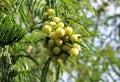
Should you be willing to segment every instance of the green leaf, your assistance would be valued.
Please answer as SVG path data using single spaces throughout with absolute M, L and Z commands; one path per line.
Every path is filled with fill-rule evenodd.
M 56 81 L 54 82 L 58 82 L 60 74 L 60 66 L 61 65 L 57 64 L 55 66 L 56 70 L 55 68 L 56 72 L 55 71 L 56 74 Z
M 44 66 L 42 70 L 41 81 L 41 82 L 45 82 L 46 80 L 46 78 L 49 67 L 51 61 L 51 57 L 49 57 Z

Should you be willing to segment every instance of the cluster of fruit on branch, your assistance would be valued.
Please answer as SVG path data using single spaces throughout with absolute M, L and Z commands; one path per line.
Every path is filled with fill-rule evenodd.
M 46 47 L 49 51 L 49 53 L 46 53 L 53 58 L 51 59 L 56 62 L 63 61 L 67 60 L 68 57 L 72 56 L 76 57 L 79 53 L 80 49 L 81 49 L 79 44 L 78 44 L 81 38 L 78 37 L 81 35 L 74 33 L 73 28 L 69 26 L 65 26 L 65 25 L 60 18 L 55 16 L 55 10 L 51 9 L 48 9 L 47 12 L 44 13 L 47 14 L 47 18 L 48 17 L 52 20 L 49 20 L 45 21 L 42 27 L 42 31 L 46 33 L 47 35 L 47 42 L 45 43 L 46 45 Z

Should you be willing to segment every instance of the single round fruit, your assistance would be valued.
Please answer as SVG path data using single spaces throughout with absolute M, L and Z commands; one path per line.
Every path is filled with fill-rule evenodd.
M 64 36 L 65 34 L 65 30 L 61 28 L 58 28 L 58 30 L 57 28 L 55 32 L 57 37 L 60 38 Z
M 51 27 L 53 31 L 56 27 L 56 22 L 50 21 L 52 22 L 49 22 L 50 27 L 51 25 Z
M 53 53 L 48 49 L 45 51 L 48 56 L 53 56 Z M 44 54 L 44 53 L 43 52 L 43 54 Z
M 57 63 L 63 62 L 64 61 L 60 58 L 59 57 Z
M 65 60 L 69 57 L 68 56 L 66 53 L 61 53 L 63 54 L 60 54 L 59 58 L 64 61 Z
M 53 17 L 53 21 L 57 23 L 60 22 L 60 18 L 58 17 Z
M 48 42 L 48 46 L 47 44 L 48 48 L 50 48 L 54 47 L 54 45 L 55 43 L 53 39 L 50 39 Z
M 78 42 L 81 42 L 82 39 L 80 38 L 78 38 Z
M 65 42 L 69 42 L 70 41 L 70 37 L 69 36 L 65 36 L 61 39 Z
M 51 26 L 47 25 L 45 25 L 42 29 L 42 31 L 48 34 L 50 34 L 52 30 Z
M 79 50 L 76 48 L 71 48 L 69 52 L 72 56 L 77 56 L 79 54 Z
M 67 35 L 71 35 L 73 33 L 73 29 L 70 27 L 66 27 L 65 30 L 65 34 Z
M 44 12 L 43 14 L 43 18 L 46 18 L 47 16 L 47 12 Z
M 60 47 L 54 47 L 53 49 L 53 53 L 57 55 L 60 54 L 61 50 Z
M 49 21 L 45 21 L 44 24 L 45 25 L 49 25 Z
M 47 10 L 47 12 L 48 16 L 52 16 L 55 15 L 55 10 L 51 9 Z
M 74 41 L 78 41 L 78 37 L 77 34 L 73 34 L 70 36 L 70 40 Z
M 62 22 L 60 22 L 57 24 L 58 28 L 63 28 L 64 27 L 64 23 Z
M 61 39 L 56 39 L 55 42 L 56 46 L 60 46 L 58 47 L 62 46 L 63 42 Z
M 52 58 L 52 62 L 57 63 L 59 63 L 63 61 L 64 60 L 62 60 L 57 56 L 53 56 Z
M 80 45 L 76 43 L 75 44 L 74 42 L 73 47 L 78 49 L 79 51 L 81 49 Z
M 59 58 L 57 56 L 53 56 L 52 58 L 52 62 L 57 63 Z
M 57 37 L 55 32 L 51 32 L 49 36 L 50 38 L 54 39 L 58 38 Z
M 62 47 L 62 51 L 68 52 L 70 49 L 71 48 L 67 45 L 65 43 Z
M 56 22 L 51 21 L 50 23 L 49 21 L 49 25 L 52 26 L 56 26 Z

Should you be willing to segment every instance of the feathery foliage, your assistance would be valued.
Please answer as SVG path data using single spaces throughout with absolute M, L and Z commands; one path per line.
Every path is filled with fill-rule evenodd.
M 116 75 L 116 76 L 120 77 L 119 68 L 120 70 L 119 58 L 117 58 L 115 54 L 117 54 L 120 52 L 119 49 L 113 50 L 111 46 L 106 44 L 105 48 L 102 48 L 104 41 L 100 35 L 102 35 L 98 29 L 99 26 L 104 25 L 102 19 L 100 19 L 102 13 L 106 14 L 105 8 L 110 5 L 109 4 L 103 0 L 102 1 L 102 5 L 96 9 L 92 6 L 92 2 L 96 2 L 96 0 L 40 0 L 0 0 L 0 82 L 57 82 L 61 81 L 62 82 L 67 82 L 65 81 L 66 77 L 68 82 L 70 81 L 79 82 L 92 82 L 105 81 L 103 77 L 105 73 L 106 74 L 110 77 L 111 77 L 113 81 L 118 81 L 114 79 L 114 78 L 111 74 L 111 70 L 108 69 L 111 68 L 112 70 Z M 58 17 L 62 20 L 59 20 L 64 23 L 64 29 L 69 26 L 73 29 L 73 34 L 77 34 L 79 41 L 71 40 L 69 38 L 67 42 L 66 39 L 71 37 L 71 35 L 65 35 L 69 37 L 66 38 L 65 36 L 58 38 L 62 39 L 63 43 L 71 48 L 72 48 L 74 43 L 75 43 L 80 46 L 80 50 L 79 55 L 75 57 L 70 53 L 74 53 L 72 54 L 77 53 L 77 50 L 74 52 L 63 51 L 66 49 L 60 52 L 63 52 L 68 55 L 62 57 L 60 54 L 59 56 L 53 54 L 54 50 L 52 51 L 53 47 L 49 50 L 47 46 L 49 44 L 49 40 L 51 39 L 50 35 L 46 33 L 42 30 L 45 25 L 46 20 L 47 21 L 49 22 L 54 21 L 54 17 Z M 94 42 L 96 38 L 101 38 L 101 44 L 99 48 L 95 47 Z M 118 19 L 116 18 L 120 16 L 118 15 L 114 15 L 116 16 L 106 16 L 105 15 L 106 19 L 104 23 L 108 23 L 107 21 L 111 19 Z M 48 15 L 48 9 L 52 9 L 56 12 L 55 13 L 52 17 Z M 115 3 L 119 3 L 119 1 L 115 0 L 117 1 L 112 1 Z M 54 31 L 51 32 L 54 32 L 57 28 L 59 26 L 56 26 Z M 60 57 L 60 55 L 63 59 L 61 62 Z M 93 20 L 97 19 L 97 22 Z M 118 23 L 118 28 L 116 29 L 119 29 L 119 25 Z M 50 56 L 49 53 L 53 53 Z M 78 49 L 79 48 L 77 45 L 77 49 Z M 58 24 L 57 22 L 54 24 Z M 60 45 L 60 49 L 62 49 L 61 47 Z M 108 39 L 110 36 L 109 34 Z

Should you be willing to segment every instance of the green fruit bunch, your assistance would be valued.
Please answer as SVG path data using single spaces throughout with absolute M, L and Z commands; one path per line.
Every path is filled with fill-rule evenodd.
M 79 44 L 77 44 L 80 40 L 79 36 L 80 36 L 79 34 L 75 34 L 73 31 L 72 27 L 68 26 L 65 26 L 64 24 L 59 17 L 55 17 L 55 11 L 52 9 L 48 9 L 46 15 L 47 13 L 48 17 L 49 17 L 53 20 L 48 20 L 44 22 L 42 29 L 42 31 L 46 33 L 47 35 L 47 42 L 45 44 L 47 43 L 46 47 L 49 51 L 49 53 L 47 53 L 48 55 L 52 57 L 53 62 L 56 61 L 54 62 L 58 61 L 56 62 L 60 61 L 64 61 L 68 59 L 68 57 L 72 56 L 75 57 L 80 53 L 78 52 L 82 49 L 81 48 Z

